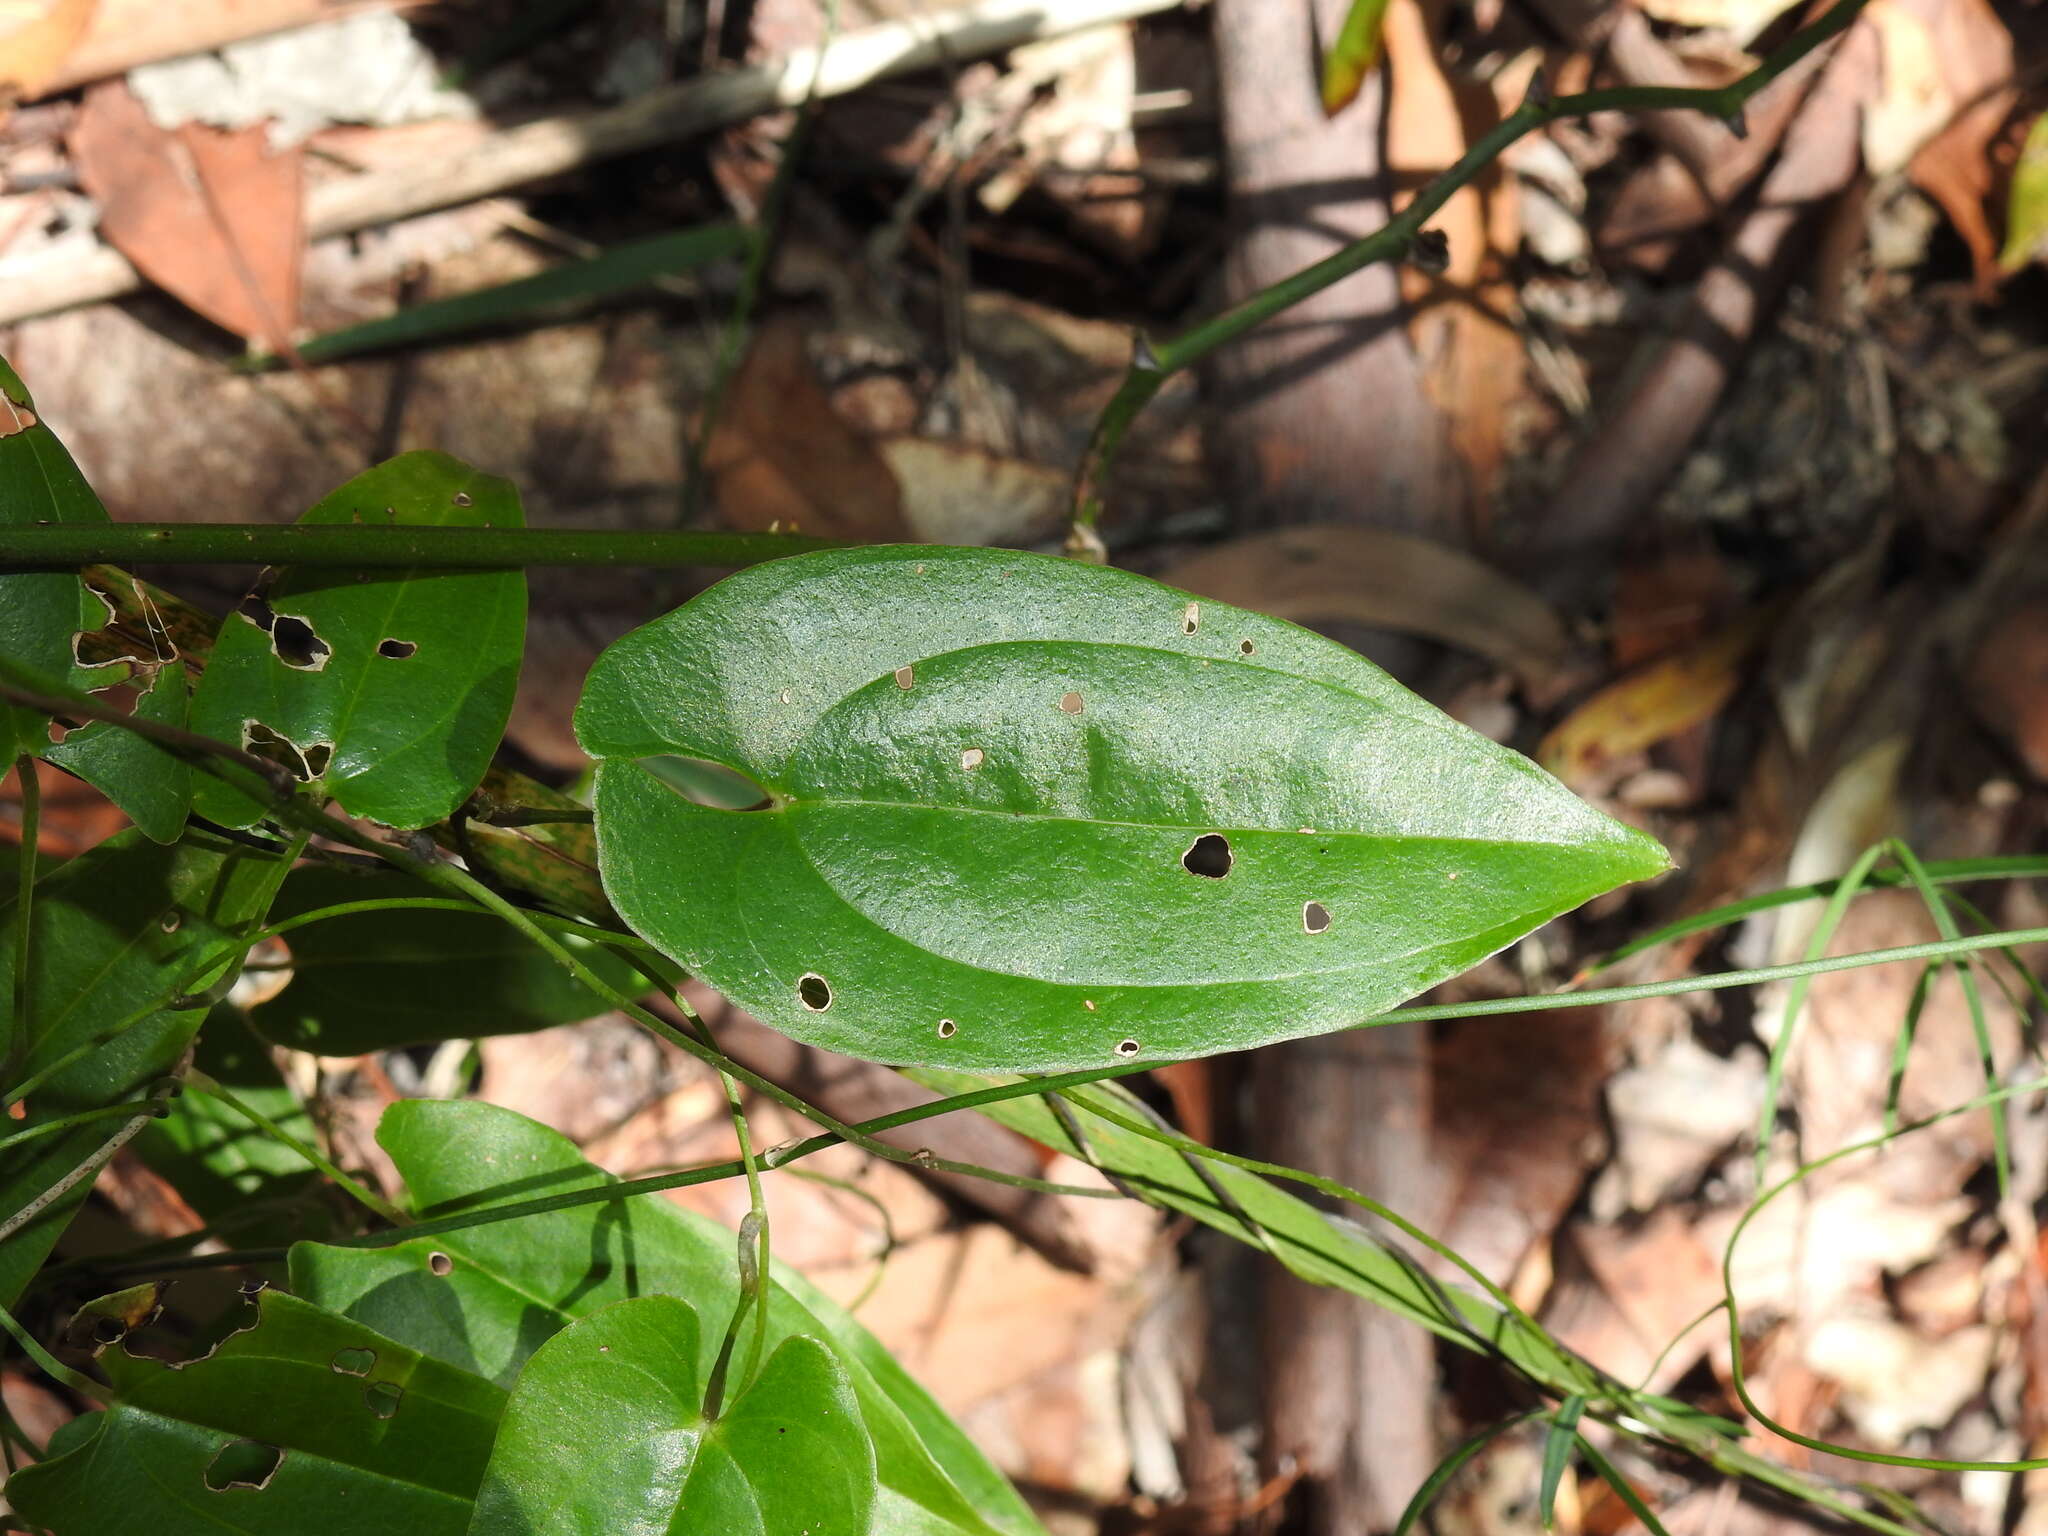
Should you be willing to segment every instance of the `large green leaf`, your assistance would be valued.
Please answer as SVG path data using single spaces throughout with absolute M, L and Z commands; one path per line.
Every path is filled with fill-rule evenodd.
M 5 361 L 0 359 L 0 527 L 45 522 L 107 522 L 108 515 L 58 438 L 39 418 L 29 391 Z M 104 610 L 75 572 L 0 572 L 0 655 L 65 682 L 79 679 L 74 644 L 77 634 L 102 622 Z M 48 747 L 46 720 L 0 702 L 0 761 Z
M 476 788 L 501 737 L 513 698 L 525 631 L 525 584 L 522 572 L 287 572 L 223 626 L 192 705 L 195 730 L 273 757 L 308 782 L 316 782 L 351 814 L 413 829 L 447 816 Z M 307 511 L 302 523 L 389 523 L 436 526 L 523 526 L 523 512 L 513 486 L 439 453 L 404 454 L 354 478 Z M 214 780 L 198 784 L 198 809 L 214 821 L 246 827 L 262 814 L 255 802 Z
M 268 1536 L 356 1536 L 365 1531 L 405 1532 L 407 1536 L 459 1536 L 468 1523 L 506 1396 L 500 1388 L 291 1297 L 265 1291 L 256 1327 L 228 1336 L 211 1355 L 178 1368 L 113 1349 L 101 1358 L 120 1400 L 54 1445 L 50 1458 L 14 1476 L 6 1491 L 16 1511 L 59 1536 L 213 1536 L 224 1530 Z
M 1461 970 L 1592 895 L 1667 867 L 1655 842 L 1594 812 L 1532 763 L 1446 718 L 1346 648 L 1286 623 L 1187 596 L 1125 572 L 1007 551 L 903 547 L 825 552 L 743 571 L 610 647 L 593 668 L 575 718 L 581 745 L 600 762 L 594 797 L 603 881 L 626 922 L 752 1012 L 795 1037 L 861 1057 L 944 1066 L 1044 1070 L 1200 1055 L 1353 1025 Z M 671 791 L 649 759 L 703 759 L 749 776 L 771 796 L 761 811 L 713 810 Z
M 734 1233 L 659 1198 L 580 1206 L 366 1250 L 301 1243 L 290 1252 L 291 1286 L 301 1295 L 482 1376 L 509 1384 L 536 1349 L 566 1325 L 626 1298 L 660 1293 L 686 1298 L 705 1317 L 724 1322 L 739 1302 Z M 855 1320 L 779 1266 L 769 1287 L 770 1343 L 801 1336 L 829 1339 L 846 1366 L 877 1460 L 881 1488 L 877 1532 L 1036 1536 L 1040 1528 L 1016 1493 L 936 1404 Z M 481 1103 L 413 1100 L 392 1105 L 379 1125 L 378 1138 L 407 1182 L 413 1209 L 423 1216 L 480 1208 L 614 1182 L 557 1133 L 507 1110 Z M 709 1372 L 717 1339 L 703 1339 L 699 1375 Z
M 500 918 L 481 912 L 395 909 L 341 916 L 294 929 L 285 938 L 292 952 L 293 980 L 278 996 L 254 1009 L 253 1023 L 273 1042 L 328 1055 L 354 1055 L 414 1043 L 534 1030 L 593 1017 L 609 1007 Z M 438 897 L 442 894 L 400 871 L 363 872 L 328 867 L 300 869 L 289 876 L 272 910 L 274 919 L 361 900 Z M 585 963 L 629 994 L 645 986 L 637 971 L 608 951 L 573 937 L 564 940 Z
M 619 1302 L 558 1332 L 530 1358 L 512 1394 L 478 1498 L 469 1536 L 608 1536 L 621 1531 L 725 1536 L 867 1536 L 876 1490 L 874 1455 L 843 1363 L 813 1338 L 792 1337 L 778 1346 L 750 1387 L 718 1417 L 706 1420 L 699 1363 L 704 1342 L 695 1309 L 676 1297 L 657 1295 Z
M 261 914 L 281 872 L 281 864 L 257 851 L 198 833 L 167 849 L 126 831 L 56 868 L 35 886 L 25 1019 L 15 1018 L 12 986 L 0 987 L 0 1039 L 10 1042 L 5 1082 L 10 1088 L 35 1075 L 49 1073 L 26 1097 L 27 1118 L 13 1129 L 142 1096 L 152 1082 L 172 1070 L 204 1015 L 204 1006 L 169 1007 L 221 973 L 236 955 L 224 935 Z M 25 1209 L 81 1163 L 120 1122 L 110 1117 L 0 1155 L 0 1220 Z M 11 1304 L 91 1187 L 87 1179 L 0 1246 L 0 1304 Z M 10 884 L 0 902 L 0 978 L 13 976 L 17 935 Z

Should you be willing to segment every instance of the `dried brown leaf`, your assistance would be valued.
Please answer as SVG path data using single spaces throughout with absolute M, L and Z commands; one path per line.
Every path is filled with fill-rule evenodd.
M 752 531 L 799 531 L 812 535 L 878 541 L 914 539 L 896 476 L 876 446 L 836 415 L 811 366 L 800 324 L 780 317 L 762 325 L 734 377 L 707 446 L 705 469 L 712 476 L 718 514 L 730 528 Z
M 68 139 L 82 185 L 101 205 L 101 233 L 153 282 L 214 323 L 278 352 L 288 350 L 298 314 L 300 266 L 303 251 L 301 150 L 270 151 L 262 126 L 229 132 L 191 125 L 171 133 L 156 127 L 126 85 L 115 81 L 89 90 Z

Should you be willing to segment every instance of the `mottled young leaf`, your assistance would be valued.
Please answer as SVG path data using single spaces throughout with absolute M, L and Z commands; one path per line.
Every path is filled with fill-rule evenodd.
M 350 1056 L 411 1044 L 535 1030 L 589 1018 L 609 1008 L 549 956 L 494 915 L 399 908 L 337 917 L 291 930 L 283 940 L 291 949 L 293 976 L 281 993 L 252 1010 L 256 1030 L 274 1043 L 327 1055 Z M 286 881 L 271 911 L 276 920 L 355 901 L 437 897 L 440 893 L 402 872 L 315 868 L 298 869 Z M 581 960 L 622 990 L 635 993 L 646 985 L 637 971 L 616 956 L 579 938 L 565 939 Z
M 367 1249 L 300 1243 L 290 1253 L 292 1290 L 430 1354 L 508 1386 L 543 1342 L 572 1322 L 629 1297 L 659 1293 L 685 1297 L 707 1318 L 728 1319 L 739 1298 L 734 1233 L 662 1199 L 639 1199 L 576 1206 Z M 792 1272 L 776 1265 L 769 1289 L 768 1342 L 803 1336 L 829 1340 L 844 1363 L 876 1454 L 880 1489 L 876 1529 L 928 1536 L 1043 1536 L 1019 1496 L 945 1413 L 858 1322 Z M 512 1112 L 485 1103 L 407 1100 L 386 1110 L 377 1137 L 406 1181 L 413 1211 L 428 1217 L 586 1189 L 613 1182 L 562 1135 Z M 718 1339 L 700 1338 L 699 1379 L 711 1370 Z
M 468 1536 L 528 1536 L 542 1530 L 568 1536 L 606 1536 L 619 1531 L 675 1533 L 743 1532 L 867 1536 L 876 1490 L 874 1456 L 843 1364 L 815 1338 L 789 1337 L 774 1351 L 750 1386 L 713 1419 L 704 1416 L 704 1379 L 698 1368 L 703 1336 L 696 1311 L 679 1297 L 652 1295 L 617 1303 L 573 1324 L 541 1346 L 524 1368 L 511 1397 L 478 1497 Z
M 523 646 L 526 592 L 523 572 L 307 571 L 286 572 L 224 623 L 192 706 L 193 729 L 280 762 L 303 782 L 316 783 L 349 813 L 410 830 L 453 812 L 480 782 L 509 715 Z M 414 451 L 356 476 L 304 514 L 303 523 L 519 527 L 524 516 L 514 487 L 444 455 Z M 199 812 L 216 822 L 245 827 L 260 818 L 261 806 L 217 781 L 202 779 L 196 788 Z
M 20 1515 L 60 1536 L 215 1536 L 224 1529 L 259 1536 L 355 1536 L 364 1531 L 403 1531 L 409 1536 L 457 1536 L 466 1529 L 506 1397 L 501 1389 L 289 1296 L 265 1291 L 256 1327 L 231 1335 L 204 1358 L 176 1368 L 113 1348 L 100 1358 L 120 1400 L 51 1447 L 53 1455 L 11 1478 L 6 1495 Z
M 108 515 L 58 438 L 37 414 L 29 391 L 4 359 L 0 359 L 0 527 L 48 522 L 108 522 Z M 104 610 L 75 572 L 0 573 L 0 655 L 59 681 L 80 681 L 73 645 L 77 634 L 100 623 Z M 0 702 L 0 761 L 25 753 L 36 754 L 49 745 L 45 718 Z
M 1200 1056 L 1354 1025 L 1464 969 L 1586 898 L 1667 867 L 1655 842 L 1596 813 L 1530 762 L 1445 717 L 1354 653 L 1310 632 L 1099 566 L 997 550 L 902 547 L 823 552 L 745 570 L 608 648 L 591 672 L 575 718 L 580 742 L 599 762 L 594 803 L 605 889 L 628 924 L 750 1011 L 795 1037 L 857 1056 L 900 1062 L 1027 1071 Z M 766 791 L 767 809 L 730 812 L 693 803 L 645 764 L 658 757 L 696 758 L 745 774 Z

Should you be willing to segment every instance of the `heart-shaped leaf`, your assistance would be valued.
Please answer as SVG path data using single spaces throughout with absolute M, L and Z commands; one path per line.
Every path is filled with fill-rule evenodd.
M 1191 597 L 1125 572 L 1008 551 L 896 547 L 826 552 L 745 570 L 611 646 L 594 666 L 576 715 L 579 741 L 600 762 L 594 800 L 605 889 L 628 924 L 747 1009 L 795 1037 L 861 1057 L 909 1063 L 1026 1071 L 1199 1056 L 1353 1025 L 1460 971 L 1592 895 L 1667 867 L 1655 842 L 1594 812 L 1532 763 L 1450 720 L 1348 649 L 1290 624 Z M 747 775 L 766 791 L 766 809 L 734 812 L 693 803 L 663 781 L 660 757 L 704 760 Z
M 704 1416 L 698 1314 L 679 1297 L 652 1295 L 617 1303 L 557 1333 L 530 1358 L 513 1392 L 479 1494 L 468 1536 L 527 1536 L 541 1530 L 599 1536 L 618 1531 L 685 1533 L 745 1532 L 865 1536 L 876 1496 L 874 1456 L 843 1364 L 817 1339 L 791 1336 L 773 1352 L 750 1387 L 716 1419 Z
M 687 1297 L 705 1318 L 728 1319 L 739 1299 L 733 1233 L 706 1218 L 657 1198 L 579 1205 L 368 1249 L 299 1242 L 289 1255 L 292 1290 L 424 1352 L 506 1385 L 557 1331 L 622 1299 L 658 1293 Z M 1043 1536 L 1024 1502 L 960 1429 L 861 1324 L 792 1271 L 777 1263 L 767 1288 L 769 1344 L 802 1335 L 828 1341 L 844 1364 L 875 1452 L 880 1489 L 875 1529 L 928 1536 Z M 422 1217 L 499 1205 L 615 1182 L 559 1133 L 503 1108 L 479 1102 L 404 1100 L 385 1111 L 376 1135 L 406 1182 L 411 1209 Z M 708 1375 L 719 1340 L 702 1339 L 698 1373 Z
M 279 761 L 303 781 L 320 784 L 347 812 L 396 827 L 417 828 L 448 815 L 476 788 L 499 742 L 511 707 L 523 647 L 526 589 L 521 571 L 398 572 L 287 572 L 266 591 L 253 596 L 223 625 L 191 707 L 193 729 Z M 316 504 L 299 521 L 310 524 L 393 523 L 429 526 L 523 527 L 523 511 L 513 486 L 440 453 L 412 452 L 365 471 Z M 244 827 L 259 819 L 263 807 L 218 781 L 201 778 L 195 795 L 199 812 L 217 822 Z

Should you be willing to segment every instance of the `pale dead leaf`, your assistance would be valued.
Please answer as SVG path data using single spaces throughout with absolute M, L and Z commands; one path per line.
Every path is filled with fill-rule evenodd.
M 762 325 L 731 383 L 705 453 L 705 470 L 712 476 L 718 514 L 729 527 L 750 531 L 779 531 L 882 542 L 913 539 L 897 478 L 878 448 L 835 414 L 812 369 L 799 323 L 780 317 Z
M 1998 1334 L 1990 1326 L 1971 1326 L 1940 1340 L 1924 1339 L 1892 1319 L 1878 1316 L 1843 1316 L 1822 1319 L 1805 1340 L 1804 1356 L 1813 1369 L 1843 1386 L 1842 1410 L 1874 1447 L 1899 1450 L 1916 1431 L 1943 1429 L 1983 1386 L 1994 1360 Z
M 229 133 L 191 126 L 171 134 L 155 127 L 125 85 L 115 82 L 89 90 L 68 138 L 82 184 L 101 206 L 101 233 L 152 282 L 221 327 L 280 352 L 289 349 L 298 311 L 302 230 L 302 159 L 299 150 L 271 153 L 261 127 Z
M 1793 0 L 1640 0 L 1640 9 L 1656 20 L 1683 27 L 1709 29 L 1729 33 L 1738 46 L 1746 47 L 1793 4 Z
M 345 11 L 388 7 L 398 0 L 175 0 L 99 0 L 84 35 L 46 87 L 46 93 L 125 73 L 130 68 L 156 60 L 203 53 L 243 39 L 330 19 Z
M 1350 525 L 1310 525 L 1253 535 L 1216 545 L 1169 567 L 1159 577 L 1165 584 L 1304 624 L 1340 621 L 1431 638 L 1485 657 L 1534 685 L 1554 673 L 1570 648 L 1569 634 L 1555 610 L 1527 588 L 1472 557 L 1434 542 L 1382 529 Z
M 1070 479 L 1064 471 L 993 453 L 967 443 L 905 436 L 880 439 L 874 444 L 900 484 L 903 510 L 913 537 L 924 542 L 971 545 L 1025 542 L 1048 533 L 1066 514 Z
M 1925 21 L 1895 0 L 1871 0 L 1863 14 L 1863 23 L 1879 34 L 1881 54 L 1881 84 L 1876 98 L 1865 105 L 1862 132 L 1865 167 L 1875 176 L 1901 171 L 1923 145 L 1951 118 L 1955 104 L 1941 77 L 1932 31 Z
M 0 99 L 32 99 L 42 93 L 58 75 L 84 35 L 92 19 L 97 0 L 0 0 Z

